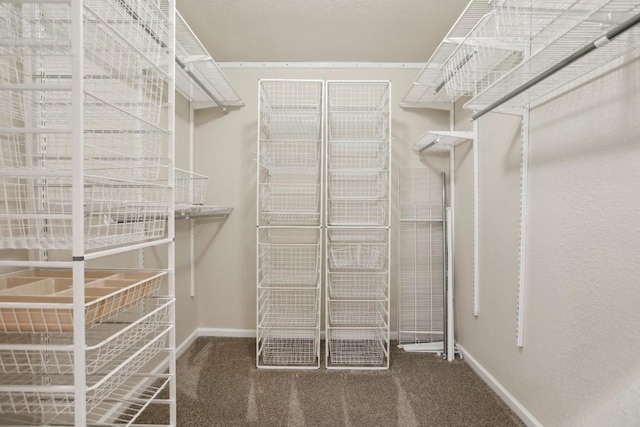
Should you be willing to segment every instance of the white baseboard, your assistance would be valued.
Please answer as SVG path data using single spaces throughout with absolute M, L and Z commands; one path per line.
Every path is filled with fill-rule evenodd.
M 527 426 L 534 427 L 542 427 L 542 424 L 501 384 L 490 374 L 488 370 L 481 365 L 467 350 L 458 343 L 455 344 L 463 355 L 463 359 L 489 386 L 516 414 Z
M 195 331 L 200 336 L 225 337 L 248 338 L 256 338 L 256 331 L 251 329 L 238 329 L 216 328 L 200 328 Z
M 180 357 L 193 343 L 200 335 L 199 334 L 199 329 L 195 329 L 183 342 L 176 346 L 176 359 Z

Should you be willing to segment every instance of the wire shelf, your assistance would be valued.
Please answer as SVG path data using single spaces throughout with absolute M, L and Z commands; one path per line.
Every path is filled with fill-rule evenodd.
M 388 326 L 388 322 L 387 301 L 336 301 L 330 300 L 328 310 L 330 327 L 370 327 L 383 328 Z
M 206 193 L 208 178 L 209 177 L 180 169 L 175 168 L 175 177 L 174 196 L 176 205 L 203 205 Z
M 355 170 L 385 170 L 388 166 L 388 145 L 385 141 L 363 142 L 337 142 L 333 141 L 328 144 L 328 166 L 329 170 L 338 170 L 342 169 Z
M 388 220 L 387 213 L 388 204 L 387 200 L 328 200 L 328 225 L 337 226 L 382 226 L 386 225 Z
M 389 184 L 388 179 L 388 173 L 385 171 L 365 171 L 352 170 L 348 171 L 329 171 L 328 184 L 329 197 L 335 200 L 342 199 L 369 199 L 381 199 L 386 198 Z
M 328 232 L 330 242 L 373 242 L 382 243 L 388 241 L 388 230 L 384 229 L 360 229 L 351 228 L 349 229 L 329 229 Z
M 319 325 L 319 306 L 320 302 L 319 297 L 319 288 L 302 290 L 298 289 L 259 289 L 258 302 L 258 324 L 260 328 L 270 328 L 274 327 L 281 328 L 285 327 L 296 328 L 313 328 Z
M 291 141 L 269 140 L 262 140 L 260 143 L 260 165 L 271 173 L 284 174 L 302 174 L 309 175 L 318 174 L 321 162 L 321 141 Z
M 165 329 L 169 321 L 169 310 L 174 300 L 165 296 L 157 298 L 147 298 L 102 323 L 98 324 L 87 330 L 86 339 L 86 373 L 91 376 L 102 370 L 110 363 L 136 348 L 140 348 L 142 344 Z M 13 333 L 4 335 L 0 341 L 0 373 L 15 374 L 69 375 L 74 373 L 73 340 L 73 333 L 64 333 L 48 335 L 38 334 Z M 60 346 L 68 346 L 68 350 L 52 350 L 51 345 Z
M 70 178 L 52 177 L 44 178 L 0 176 L 0 248 L 29 249 L 70 249 L 72 242 L 72 226 L 71 222 L 73 191 Z M 98 178 L 87 178 L 84 183 L 85 213 L 85 248 L 91 249 L 158 238 L 164 235 L 166 218 L 168 214 L 168 204 L 169 187 L 160 185 L 142 184 L 135 182 Z
M 319 229 L 303 229 L 299 228 L 291 229 L 279 229 L 259 229 L 259 273 L 258 282 L 261 287 L 279 287 L 283 286 L 296 287 L 317 287 L 320 271 L 321 239 Z
M 327 362 L 329 367 L 336 366 L 352 365 L 365 366 L 384 366 L 388 361 L 388 337 L 384 329 L 337 329 L 329 328 L 328 332 L 329 358 Z
M 36 277 L 30 282 L 0 291 L 0 332 L 11 333 L 35 333 L 39 332 L 54 333 L 73 332 L 73 299 L 70 279 Z M 159 288 L 162 277 L 167 273 L 141 273 L 127 272 L 86 283 L 85 322 L 86 328 L 90 328 L 94 325 L 108 320 L 117 314 L 136 304 L 140 300 L 155 295 Z
M 402 168 L 399 173 L 398 189 L 399 199 L 399 212 L 401 221 L 442 221 L 444 208 L 442 200 L 443 196 L 443 186 L 441 172 L 428 168 Z
M 389 285 L 388 276 L 388 272 L 384 272 L 372 273 L 368 272 L 364 273 L 360 272 L 355 273 L 333 272 L 328 272 L 328 293 L 330 298 L 380 300 L 385 302 L 388 297 L 388 289 Z
M 86 401 L 88 414 L 87 420 L 99 421 L 94 418 L 97 414 L 104 414 L 104 403 L 116 397 L 121 397 L 117 401 L 121 402 L 126 392 L 133 384 L 132 377 L 140 375 L 144 367 L 158 355 L 161 351 L 165 350 L 168 339 L 168 328 L 163 332 L 159 334 L 126 359 L 114 361 L 120 363 L 108 375 L 87 376 L 87 396 Z M 74 391 L 30 391 L 31 386 L 41 384 L 43 380 L 40 375 L 35 376 L 22 376 L 12 379 L 13 384 L 9 386 L 0 386 L 0 412 L 2 416 L 14 414 L 33 415 L 41 416 L 47 425 L 53 423 L 57 418 L 71 417 L 74 413 Z M 57 376 L 48 376 L 56 385 L 64 387 L 73 387 L 73 376 L 69 375 Z M 126 405 L 109 405 L 110 409 L 119 410 L 123 413 L 128 409 Z M 145 390 L 140 384 L 136 390 Z M 136 382 L 140 383 L 140 378 L 135 378 Z M 17 380 L 23 382 L 16 384 Z
M 329 257 L 329 266 L 333 269 L 338 269 L 379 270 L 385 268 L 387 257 L 387 243 L 328 243 Z
M 283 329 L 258 329 L 258 366 L 279 366 L 283 367 L 292 366 L 314 366 L 318 364 L 319 358 L 320 336 L 318 327 L 313 329 L 295 329 L 291 330 Z

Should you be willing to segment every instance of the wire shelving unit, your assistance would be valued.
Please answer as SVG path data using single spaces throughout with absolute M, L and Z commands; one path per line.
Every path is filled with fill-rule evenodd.
M 317 80 L 260 80 L 259 85 L 259 115 L 257 173 L 257 326 L 256 363 L 259 368 L 318 368 L 320 364 L 320 299 L 322 260 L 322 212 L 324 184 L 323 179 L 323 120 L 324 82 Z
M 167 425 L 176 424 L 174 297 L 175 285 L 174 224 L 174 57 L 175 5 L 174 1 L 132 0 L 100 0 L 36 1 L 24 2 L 0 1 L 0 224 L 0 247 L 10 258 L 0 260 L 0 267 L 7 270 L 25 269 L 0 276 L 0 420 L 21 425 L 131 425 L 151 401 L 169 405 Z M 94 271 L 86 268 L 86 261 L 160 245 L 167 249 L 167 267 L 161 271 L 129 270 Z M 155 400 L 167 388 L 169 399 Z M 166 107 L 167 121 L 160 120 Z
M 325 352 L 327 367 L 331 369 L 387 369 L 389 365 L 389 275 L 390 234 L 389 213 L 390 127 L 390 81 L 327 81 L 327 145 L 325 254 L 326 258 L 325 281 L 327 285 L 325 310 L 326 332 Z

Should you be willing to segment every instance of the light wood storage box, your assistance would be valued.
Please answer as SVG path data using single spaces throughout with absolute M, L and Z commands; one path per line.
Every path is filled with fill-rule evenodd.
M 25 270 L 0 276 L 0 332 L 12 333 L 16 332 L 23 333 L 43 332 L 52 333 L 73 332 L 73 295 L 71 270 Z M 143 298 L 155 295 L 166 272 L 148 272 L 89 270 L 85 271 L 85 324 L 87 328 L 107 320 L 126 309 L 133 306 Z

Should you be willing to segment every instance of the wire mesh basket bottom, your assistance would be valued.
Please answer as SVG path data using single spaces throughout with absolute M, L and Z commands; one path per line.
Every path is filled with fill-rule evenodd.
M 386 360 L 387 351 L 386 344 L 387 340 L 383 332 L 379 330 L 333 329 L 329 329 L 329 356 L 328 365 L 357 365 L 376 366 L 383 365 Z
M 387 245 L 384 243 L 375 244 L 371 243 L 362 244 L 358 243 L 347 243 L 341 244 L 333 243 L 329 245 L 329 260 L 331 269 L 374 269 L 378 270 L 383 268 L 385 264 Z
M 181 169 L 175 168 L 175 182 L 174 195 L 176 204 L 185 205 L 203 205 L 207 187 L 208 177 Z
M 276 330 L 266 329 L 260 331 L 260 338 L 258 342 L 259 353 L 258 366 L 297 366 L 314 365 L 318 363 L 319 345 L 319 331 L 314 329 L 306 330 Z
M 87 331 L 86 375 L 92 375 L 114 360 L 119 359 L 124 354 L 138 348 L 165 328 L 169 319 L 169 310 L 174 299 L 164 297 L 144 299 L 131 308 L 113 317 L 110 321 L 95 325 Z M 43 346 L 35 350 L 26 349 L 25 345 L 41 344 L 45 342 L 49 345 L 73 345 L 73 333 L 62 333 L 43 336 L 39 334 L 8 334 L 4 337 L 7 343 L 21 347 L 20 349 L 0 350 L 0 372 L 7 374 L 18 374 L 25 373 L 34 374 L 71 375 L 74 370 L 73 350 L 52 350 Z

